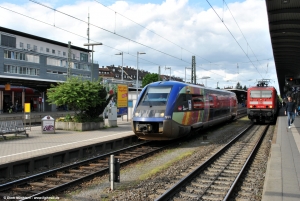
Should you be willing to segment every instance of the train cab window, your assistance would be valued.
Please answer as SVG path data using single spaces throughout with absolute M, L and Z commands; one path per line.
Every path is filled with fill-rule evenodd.
M 262 91 L 262 96 L 260 97 L 265 98 L 271 98 L 272 96 L 272 91 L 268 90 L 262 90 L 261 93 Z
M 253 98 L 260 98 L 261 97 L 260 93 L 261 94 L 260 92 L 262 91 L 254 90 L 250 92 L 250 97 Z
M 148 87 L 147 92 L 146 90 L 139 104 L 139 105 L 146 106 L 162 106 L 166 105 L 171 89 L 171 87 Z

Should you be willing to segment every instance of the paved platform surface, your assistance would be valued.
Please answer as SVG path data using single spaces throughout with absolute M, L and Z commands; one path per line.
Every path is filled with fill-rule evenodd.
M 262 200 L 265 201 L 300 201 L 300 134 L 300 117 L 297 116 L 294 123 L 289 130 L 287 122 L 287 116 L 283 116 L 283 109 L 282 109 L 278 118 L 272 143 L 270 156 L 267 169 Z
M 41 126 L 37 126 L 31 127 L 31 131 L 28 130 L 27 133 L 29 133 L 29 138 L 23 137 L 19 139 L 2 141 L 0 143 L 0 164 L 2 164 L 20 160 L 44 155 L 78 147 L 97 143 L 125 137 L 128 136 L 134 135 L 131 129 L 130 122 L 125 120 L 123 122 L 121 118 L 118 118 L 117 123 L 118 127 L 109 128 L 91 131 L 85 131 L 81 132 L 73 131 L 56 130 L 56 134 L 42 134 Z M 105 125 L 107 125 L 107 118 L 105 121 Z

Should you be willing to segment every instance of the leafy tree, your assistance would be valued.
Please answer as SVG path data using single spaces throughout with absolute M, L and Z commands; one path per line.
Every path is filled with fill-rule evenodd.
M 243 88 L 239 82 L 238 82 L 235 88 L 238 89 L 242 89 Z
M 247 91 L 247 89 L 246 85 L 244 85 L 243 90 Z
M 106 100 L 107 93 L 104 87 L 100 84 L 100 80 L 91 82 L 91 81 L 84 80 L 78 77 L 72 77 L 65 82 L 59 83 L 55 86 L 51 84 L 51 88 L 47 90 L 48 101 L 51 104 L 55 104 L 59 106 L 62 105 L 68 105 L 68 107 L 75 111 L 75 116 L 80 117 L 81 121 L 83 118 L 91 120 L 91 119 L 96 118 L 102 113 L 110 100 L 111 96 Z
M 149 84 L 153 82 L 159 81 L 158 80 L 158 76 L 160 76 L 156 73 L 148 73 L 150 74 L 146 74 L 142 81 L 142 87 L 144 87 Z

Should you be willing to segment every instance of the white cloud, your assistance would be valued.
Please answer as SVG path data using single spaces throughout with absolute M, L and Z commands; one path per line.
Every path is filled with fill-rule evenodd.
M 196 55 L 197 77 L 207 76 L 212 77 L 206 81 L 209 86 L 216 87 L 217 81 L 221 87 L 229 85 L 226 80 L 240 81 L 242 85 L 253 85 L 253 80 L 264 78 L 269 78 L 277 80 L 270 39 L 266 9 L 264 0 L 249 0 L 227 4 L 248 41 L 248 45 L 228 10 L 220 7 L 213 7 L 223 20 L 243 49 L 256 66 L 254 67 L 212 9 L 207 9 L 191 6 L 187 0 L 167 0 L 160 4 L 149 3 L 143 4 L 128 3 L 124 1 L 116 1 L 107 8 L 94 1 L 80 1 L 55 8 L 81 20 L 87 21 L 88 10 L 90 14 L 90 23 L 96 25 L 90 27 L 92 41 L 103 42 L 104 46 L 95 47 L 94 59 L 102 66 L 114 64 L 121 65 L 121 57 L 114 55 L 120 51 L 124 51 L 124 65 L 136 67 L 136 52 L 146 52 L 146 55 L 140 55 L 140 67 L 152 72 L 157 72 L 158 66 L 170 66 L 173 75 L 184 78 L 186 66 L 190 68 L 192 55 Z M 16 5 L 2 2 L 1 6 L 53 25 L 50 26 L 0 8 L 0 17 L 5 20 L 0 21 L 1 26 L 62 42 L 72 41 L 73 45 L 82 47 L 87 41 L 86 37 L 87 27 L 86 23 L 31 2 L 21 5 Z M 78 36 L 57 28 L 61 28 L 80 35 Z M 121 14 L 135 21 L 133 22 L 119 15 Z M 162 69 L 162 73 L 169 74 L 169 70 Z M 136 41 L 146 46 L 135 43 L 129 40 Z M 145 29 L 135 23 L 136 22 L 147 28 Z M 52 1 L 49 6 L 53 5 L 56 1 Z M 187 77 L 191 76 L 187 69 Z M 117 36 L 117 34 L 124 36 L 124 38 Z M 265 73 L 268 65 L 268 74 Z M 258 59 L 264 61 L 254 62 Z M 112 9 L 120 13 L 116 14 Z M 240 67 L 237 69 L 237 62 Z M 256 56 L 251 51 L 250 46 Z

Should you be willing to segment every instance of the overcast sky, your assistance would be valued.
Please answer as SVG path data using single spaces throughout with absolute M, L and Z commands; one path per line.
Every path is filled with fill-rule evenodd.
M 94 60 L 98 62 L 100 67 L 110 65 L 122 65 L 122 57 L 114 54 L 124 51 L 124 66 L 137 67 L 137 52 L 143 52 L 147 54 L 139 55 L 139 68 L 154 73 L 158 73 L 158 66 L 161 66 L 161 73 L 169 75 L 170 71 L 164 67 L 170 67 L 172 76 L 176 76 L 185 79 L 185 67 L 191 67 L 192 55 L 196 55 L 197 83 L 206 83 L 201 77 L 210 77 L 207 81 L 207 85 L 214 88 L 227 86 L 235 86 L 238 81 L 247 87 L 255 85 L 255 81 L 263 78 L 271 79 L 271 84 L 278 88 L 277 78 L 270 38 L 265 0 L 226 0 L 224 5 L 222 0 L 160 0 L 144 1 L 140 0 L 122 1 L 107 0 L 83 1 L 66 0 L 36 1 L 48 6 L 48 8 L 33 1 L 16 0 L 0 1 L 0 26 L 12 29 L 65 43 L 71 41 L 73 45 L 81 47 L 87 42 L 87 17 L 90 12 L 90 42 L 103 42 L 103 46 L 95 46 Z M 187 81 L 190 81 L 191 74 L 189 69 L 186 70 Z

